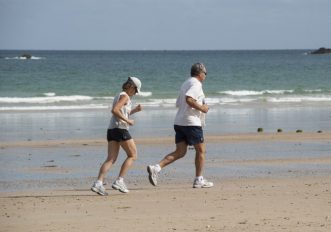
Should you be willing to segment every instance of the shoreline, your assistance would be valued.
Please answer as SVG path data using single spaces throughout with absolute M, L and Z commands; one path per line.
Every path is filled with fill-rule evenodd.
M 239 133 L 235 134 L 213 135 L 205 135 L 205 141 L 208 147 L 208 143 L 238 143 L 242 142 L 271 141 L 331 141 L 331 131 L 326 131 L 321 133 L 315 132 L 304 132 L 300 133 L 292 132 L 270 133 L 271 132 L 257 133 Z M 103 146 L 107 143 L 105 139 L 98 138 L 100 139 L 73 139 L 61 140 L 57 139 L 52 140 L 26 141 L 0 142 L 0 148 L 3 149 L 8 148 L 27 147 L 34 148 L 43 147 L 76 146 Z M 145 137 L 142 136 L 134 138 L 137 145 L 142 144 L 174 144 L 174 140 L 173 136 L 163 136 L 158 138 L 152 137 Z

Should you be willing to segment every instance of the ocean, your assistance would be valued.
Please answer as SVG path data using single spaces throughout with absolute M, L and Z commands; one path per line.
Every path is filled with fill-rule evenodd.
M 331 104 L 331 55 L 310 55 L 308 50 L 304 50 L 202 51 L 23 51 L 0 51 L 0 111 L 66 110 L 89 109 L 104 109 L 108 108 L 115 94 L 121 90 L 121 86 L 128 76 L 136 76 L 142 80 L 142 94 L 134 98 L 146 107 L 173 107 L 181 83 L 189 76 L 190 66 L 196 62 L 202 62 L 207 66 L 208 75 L 204 85 L 204 90 L 207 97 L 207 104 L 215 106 L 230 106 L 265 105 L 270 106 Z M 32 55 L 31 59 L 24 59 L 19 56 L 24 53 L 28 53 Z

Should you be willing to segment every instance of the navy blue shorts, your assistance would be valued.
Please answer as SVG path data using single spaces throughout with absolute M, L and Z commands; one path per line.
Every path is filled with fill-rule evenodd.
M 189 145 L 194 145 L 199 144 L 204 142 L 203 131 L 201 126 L 184 126 L 174 125 L 174 129 L 176 133 L 175 138 L 175 143 L 177 144 L 184 141 Z
M 112 141 L 116 141 L 119 142 L 129 140 L 133 138 L 131 136 L 127 129 L 113 128 L 115 129 L 108 129 L 107 132 L 107 140 L 108 142 Z

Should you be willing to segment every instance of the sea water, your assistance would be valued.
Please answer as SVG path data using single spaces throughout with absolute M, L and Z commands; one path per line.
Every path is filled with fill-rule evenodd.
M 128 76 L 136 76 L 142 80 L 142 93 L 134 98 L 147 107 L 173 107 L 181 83 L 190 76 L 190 66 L 196 62 L 202 62 L 206 65 L 208 73 L 204 88 L 207 104 L 216 106 L 262 104 L 274 106 L 312 104 L 331 104 L 331 55 L 310 55 L 308 50 L 264 50 L 262 51 L 29 51 L 34 59 L 23 59 L 19 57 L 21 51 L 0 51 L 0 111 L 30 110 L 104 109 L 109 106 L 113 98 L 121 89 L 122 83 L 126 81 Z
M 213 134 L 255 132 L 257 127 L 262 127 L 267 131 L 276 131 L 279 127 L 285 131 L 300 129 L 306 131 L 331 130 L 331 55 L 310 55 L 308 50 L 216 51 L 14 51 L 0 51 L 0 137 L 1 141 L 24 140 L 83 138 L 103 137 L 110 115 L 110 106 L 114 97 L 121 89 L 122 83 L 126 81 L 128 76 L 138 76 L 142 82 L 142 94 L 133 97 L 134 104 L 142 104 L 144 111 L 134 116 L 136 124 L 132 129 L 136 136 L 147 136 L 172 135 L 173 118 L 176 112 L 175 103 L 181 83 L 189 77 L 191 65 L 196 62 L 202 62 L 206 65 L 208 74 L 203 86 L 206 97 L 206 103 L 211 107 L 206 119 L 206 131 Z M 33 59 L 21 59 L 20 53 L 30 53 Z

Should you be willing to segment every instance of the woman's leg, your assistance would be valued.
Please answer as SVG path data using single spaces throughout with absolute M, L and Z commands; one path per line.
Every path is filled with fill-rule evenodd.
M 125 161 L 123 162 L 119 175 L 119 177 L 124 177 L 133 163 L 137 158 L 137 151 L 135 143 L 133 139 L 129 139 L 131 140 L 128 140 L 120 142 L 121 147 L 123 148 L 127 155 L 127 157 Z
M 98 178 L 99 181 L 103 181 L 107 173 L 115 162 L 116 162 L 119 152 L 120 147 L 120 143 L 115 141 L 111 141 L 109 142 L 108 143 L 108 154 L 107 158 L 100 168 Z

